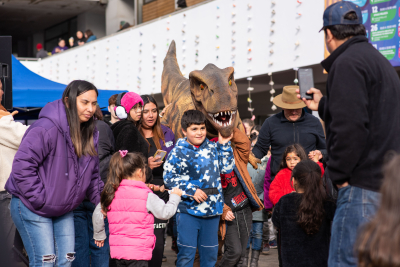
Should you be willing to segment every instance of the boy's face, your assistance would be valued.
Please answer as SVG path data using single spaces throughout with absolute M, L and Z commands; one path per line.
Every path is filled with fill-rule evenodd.
M 187 136 L 187 141 L 191 144 L 197 146 L 201 145 L 204 141 L 206 137 L 206 133 L 207 133 L 205 124 L 198 125 L 194 124 L 193 124 L 187 128 L 186 131 L 183 128 L 182 130 L 185 136 L 186 138 Z

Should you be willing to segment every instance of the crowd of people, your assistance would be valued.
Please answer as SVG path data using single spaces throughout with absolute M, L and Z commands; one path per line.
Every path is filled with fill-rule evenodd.
M 76 39 L 73 37 L 69 37 L 68 42 L 69 46 L 67 46 L 66 42 L 64 39 L 60 38 L 59 37 L 58 44 L 50 53 L 46 51 L 41 43 L 38 43 L 36 46 L 37 51 L 36 56 L 36 58 L 44 58 L 50 55 L 53 55 L 64 51 L 70 48 L 81 46 L 92 41 L 96 40 L 97 38 L 90 29 L 87 29 L 84 34 L 82 31 L 77 31 L 76 34 Z
M 173 245 L 177 253 L 176 267 L 247 266 L 258 267 L 260 255 L 277 246 L 280 266 L 341 266 L 400 266 L 399 246 L 400 162 L 400 105 L 400 80 L 390 62 L 367 41 L 360 7 L 350 2 L 343 1 L 331 5 L 324 11 L 325 44 L 331 54 L 321 64 L 328 73 L 326 97 L 316 87 L 309 90 L 314 96 L 309 100 L 300 97 L 298 86 L 285 86 L 282 93 L 272 100 L 282 111 L 268 118 L 261 126 L 246 118 L 230 135 L 207 139 L 207 119 L 200 110 L 187 110 L 180 119 L 184 138 L 176 140 L 174 133 L 161 122 L 162 112 L 153 96 L 128 92 L 112 96 L 109 100 L 110 121 L 105 121 L 97 102 L 98 90 L 90 82 L 75 80 L 67 86 L 61 98 L 46 105 L 42 110 L 37 121 L 29 127 L 13 121 L 13 115 L 0 106 L 0 232 L 5 249 L 0 249 L 1 261 L 12 267 L 11 250 L 15 230 L 22 240 L 31 266 L 162 266 L 166 227 L 172 227 Z M 321 120 L 307 112 L 306 108 L 318 112 Z

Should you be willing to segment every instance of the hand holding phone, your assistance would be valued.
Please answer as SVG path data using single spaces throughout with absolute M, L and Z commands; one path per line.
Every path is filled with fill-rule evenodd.
M 155 162 L 159 162 L 163 161 L 164 157 L 166 156 L 167 152 L 162 150 L 157 150 L 154 156 L 154 158 L 159 157 L 159 159 L 156 159 Z

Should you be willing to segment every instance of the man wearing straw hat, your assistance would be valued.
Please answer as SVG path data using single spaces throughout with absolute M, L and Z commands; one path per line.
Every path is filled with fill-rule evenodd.
M 268 152 L 271 145 L 271 180 L 273 180 L 278 171 L 282 156 L 286 147 L 295 143 L 299 144 L 305 149 L 306 153 L 316 150 L 321 151 L 322 155 L 326 155 L 326 148 L 324 132 L 319 119 L 303 110 L 306 105 L 303 101 L 297 98 L 296 90 L 299 86 L 284 86 L 283 93 L 277 96 L 273 99 L 273 103 L 277 106 L 283 109 L 283 111 L 267 119 L 263 124 L 258 136 L 258 140 L 252 151 L 255 156 L 260 159 L 264 157 Z

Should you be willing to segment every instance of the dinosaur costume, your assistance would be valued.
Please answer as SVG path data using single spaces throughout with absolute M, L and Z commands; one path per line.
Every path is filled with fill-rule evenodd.
M 178 65 L 176 57 L 176 49 L 175 42 L 172 41 L 164 61 L 164 67 L 162 75 L 162 83 L 161 88 L 165 106 L 172 104 L 166 111 L 162 119 L 162 124 L 167 125 L 174 133 L 177 139 L 183 137 L 181 126 L 181 118 L 185 110 L 196 109 L 202 112 L 206 116 L 207 138 L 217 137 L 219 130 L 224 137 L 231 135 L 235 127 L 243 128 L 238 112 L 237 104 L 238 90 L 233 77 L 234 68 L 230 67 L 224 69 L 220 69 L 212 64 L 206 65 L 203 70 L 198 70 L 192 71 L 189 75 L 189 79 L 183 77 Z

